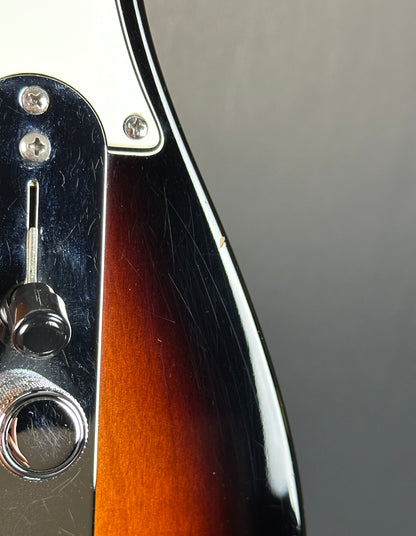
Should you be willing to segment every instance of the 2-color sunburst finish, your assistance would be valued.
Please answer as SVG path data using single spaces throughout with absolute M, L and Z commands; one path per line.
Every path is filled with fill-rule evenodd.
M 118 42 L 124 50 L 131 88 L 137 84 L 144 110 L 128 110 L 150 114 L 148 143 L 129 139 L 129 147 L 120 147 L 124 117 L 114 120 L 114 109 L 100 115 L 100 107 L 69 80 L 60 80 L 59 72 L 77 78 L 77 72 L 51 60 L 31 74 L 0 75 L 0 212 L 0 523 L 5 533 L 16 536 L 157 536 L 305 536 L 296 466 L 283 406 L 275 384 L 261 336 L 227 242 L 180 131 L 155 61 L 142 3 L 131 0 L 106 1 L 106 13 L 113 13 L 121 27 Z M 23 105 L 22 93 L 47 94 L 51 104 L 38 115 Z M 42 139 L 50 143 L 50 151 L 41 163 L 18 149 L 27 135 L 36 151 L 43 151 Z M 64 346 L 55 342 L 59 339 L 59 311 L 68 323 Z M 28 320 L 22 329 L 22 344 L 15 343 L 16 325 L 21 318 Z M 111 95 L 122 92 L 123 81 L 111 83 Z M 32 65 L 24 52 L 19 49 L 19 65 Z M 93 76 L 85 87 L 95 88 Z M 47 309 L 51 299 L 56 307 Z
M 230 265 L 229 247 L 216 232 L 203 190 L 198 188 L 195 170 L 180 138 L 164 96 L 158 90 L 149 63 L 133 9 L 126 1 L 124 8 L 138 63 L 153 105 L 164 129 L 165 143 L 160 153 L 148 158 L 113 156 L 109 159 L 105 262 L 103 332 L 101 366 L 95 529 L 97 536 L 130 535 L 269 535 L 290 536 L 303 533 L 299 494 L 281 405 L 270 388 L 271 376 L 254 322 L 246 316 L 247 304 L 242 302 L 241 288 Z

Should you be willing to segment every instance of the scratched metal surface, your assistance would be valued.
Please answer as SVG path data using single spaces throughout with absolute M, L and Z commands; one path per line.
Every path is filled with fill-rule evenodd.
M 17 477 L 0 467 L 0 533 L 15 536 L 91 535 L 93 502 L 94 428 L 94 411 L 96 387 L 96 359 L 98 335 L 102 212 L 105 159 L 105 145 L 99 123 L 89 107 L 74 91 L 54 81 L 32 76 L 22 76 L 1 80 L 0 86 L 0 175 L 0 297 L 4 296 L 17 283 L 24 279 L 24 252 L 26 221 L 26 187 L 29 180 L 35 178 L 39 181 L 40 190 L 39 231 L 39 279 L 52 287 L 65 301 L 73 332 L 72 340 L 67 348 L 55 357 L 47 360 L 36 360 L 24 357 L 12 349 L 8 341 L 0 346 L 0 370 L 21 367 L 36 371 L 66 390 L 78 400 L 86 413 L 89 423 L 89 440 L 83 456 L 76 464 L 57 478 L 41 482 L 29 482 Z M 41 165 L 25 163 L 18 153 L 18 143 L 22 135 L 35 127 L 49 136 L 52 146 L 52 155 L 49 161 Z M 50 107 L 46 114 L 39 116 L 29 116 L 18 106 L 18 95 L 21 88 L 35 83 L 48 89 L 51 99 Z

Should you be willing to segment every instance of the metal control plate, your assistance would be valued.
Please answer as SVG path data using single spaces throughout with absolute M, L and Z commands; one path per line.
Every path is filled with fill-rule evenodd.
M 7 337 L 0 345 L 0 374 L 15 369 L 24 369 L 37 373 L 62 389 L 77 400 L 88 420 L 88 442 L 82 455 L 77 462 L 56 477 L 34 482 L 15 475 L 0 465 L 0 518 L 2 522 L 2 534 L 55 536 L 59 534 L 75 534 L 79 536 L 91 536 L 93 523 L 95 446 L 95 410 L 100 331 L 105 176 L 106 166 L 106 146 L 101 126 L 93 110 L 81 96 L 69 87 L 53 79 L 37 76 L 18 76 L 0 80 L 0 299 L 4 298 L 14 286 L 25 280 L 25 247 L 27 186 L 29 181 L 36 179 L 39 185 L 39 235 L 38 280 L 52 287 L 64 301 L 72 328 L 72 338 L 67 347 L 56 356 L 45 359 L 33 359 L 16 351 Z M 19 151 L 19 141 L 30 131 L 42 132 L 51 142 L 50 158 L 44 162 L 31 162 L 23 159 Z M 23 88 L 34 85 L 43 87 L 49 93 L 50 105 L 44 114 L 32 115 L 20 107 L 19 96 Z

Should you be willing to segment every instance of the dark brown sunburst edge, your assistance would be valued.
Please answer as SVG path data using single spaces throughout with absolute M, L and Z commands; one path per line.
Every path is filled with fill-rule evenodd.
M 165 145 L 159 154 L 146 158 L 111 156 L 109 161 L 99 436 L 95 534 L 102 536 L 146 534 L 291 535 L 304 534 L 303 515 L 298 513 L 288 494 L 272 494 L 266 465 L 262 416 L 267 408 L 260 407 L 245 330 L 223 265 L 187 168 L 172 132 L 148 65 L 132 3 L 125 1 L 122 5 L 132 43 L 145 85 L 165 133 Z M 297 473 L 292 447 L 292 460 L 285 470 L 289 476 Z M 299 485 L 295 496 L 301 504 Z

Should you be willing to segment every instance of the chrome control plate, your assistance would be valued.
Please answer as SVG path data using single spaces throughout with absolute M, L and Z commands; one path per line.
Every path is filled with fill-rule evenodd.
M 0 505 L 1 533 L 19 536 L 54 536 L 61 534 L 92 536 L 93 526 L 97 377 L 100 336 L 104 202 L 107 150 L 101 125 L 93 110 L 81 96 L 65 84 L 47 77 L 23 75 L 0 80 L 0 296 L 1 303 L 26 277 L 25 235 L 27 227 L 27 186 L 36 178 L 39 189 L 37 280 L 51 287 L 64 301 L 73 336 L 65 349 L 50 357 L 35 360 L 29 353 L 17 351 L 12 343 L 10 326 L 3 329 L 3 340 L 0 345 L 0 436 L 7 442 L 10 429 L 13 440 L 15 436 L 10 419 L 17 417 L 17 435 L 24 428 L 38 427 L 37 411 L 45 414 L 44 441 L 35 442 L 39 431 L 31 430 L 17 438 L 18 449 L 3 445 L 3 462 L 0 466 Z M 51 141 L 51 156 L 43 162 L 26 160 L 19 152 L 19 142 L 26 133 L 35 131 L 42 133 Z M 22 109 L 19 98 L 22 88 L 38 85 L 46 90 L 50 98 L 48 110 L 36 116 Z M 15 403 L 10 403 L 17 384 L 14 380 L 17 368 L 26 372 L 20 372 L 41 396 L 21 405 L 20 394 Z M 58 427 L 61 447 L 46 455 L 43 451 L 54 438 L 52 427 Z M 82 413 L 87 417 L 88 441 L 78 435 L 83 420 Z M 78 419 L 68 414 L 78 403 L 82 411 Z M 33 471 L 24 472 L 25 463 L 18 451 L 22 452 Z M 50 414 L 58 410 L 62 413 L 55 421 Z M 73 464 L 68 463 L 73 455 L 79 459 Z M 1 378 L 11 379 L 2 383 Z

